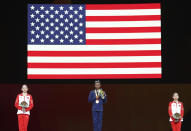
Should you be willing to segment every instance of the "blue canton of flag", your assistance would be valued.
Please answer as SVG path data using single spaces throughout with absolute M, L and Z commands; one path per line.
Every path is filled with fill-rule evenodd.
M 44 5 L 39 4 L 34 6 L 29 4 L 28 9 L 28 14 L 29 12 L 28 19 L 28 44 L 41 45 L 41 44 L 56 45 L 81 45 L 86 44 L 85 37 L 86 32 L 85 31 L 85 5 Z

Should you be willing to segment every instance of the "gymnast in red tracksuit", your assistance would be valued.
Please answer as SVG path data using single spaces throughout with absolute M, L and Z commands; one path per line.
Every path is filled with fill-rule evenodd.
M 171 125 L 172 127 L 172 131 L 181 131 L 181 124 L 183 123 L 181 123 L 183 120 L 184 110 L 183 103 L 179 101 L 178 102 L 179 97 L 178 93 L 175 92 L 173 95 L 173 97 L 174 101 L 170 102 L 169 105 L 168 111 L 170 118 Z M 173 118 L 175 117 L 172 116 L 176 113 L 179 113 L 181 116 L 181 118 L 177 120 Z
M 21 88 L 22 92 L 21 94 L 18 94 L 15 102 L 15 106 L 18 110 L 17 113 L 18 117 L 18 121 L 19 131 L 27 131 L 27 128 L 29 119 L 30 111 L 33 107 L 34 106 L 33 104 L 33 100 L 31 95 L 27 93 L 28 91 L 28 86 L 25 84 L 21 86 L 23 87 Z M 26 106 L 23 106 L 23 104 L 24 102 L 25 103 L 24 105 Z

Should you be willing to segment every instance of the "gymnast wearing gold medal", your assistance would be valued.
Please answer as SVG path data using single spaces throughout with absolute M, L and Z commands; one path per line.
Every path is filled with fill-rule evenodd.
M 89 95 L 88 101 L 91 103 L 92 103 L 92 109 L 93 125 L 94 131 L 101 131 L 102 129 L 102 125 L 103 109 L 103 104 L 107 102 L 107 100 L 106 93 L 102 90 L 104 89 L 99 88 L 101 87 L 101 84 L 99 80 L 97 81 L 95 81 L 95 90 L 92 90 Z

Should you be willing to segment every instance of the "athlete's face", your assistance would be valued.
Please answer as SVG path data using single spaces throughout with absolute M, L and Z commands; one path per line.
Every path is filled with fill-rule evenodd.
M 22 89 L 23 93 L 27 93 L 28 89 L 27 85 L 23 85 L 21 91 Z
M 179 98 L 179 97 L 178 93 L 174 93 L 173 95 L 173 99 L 176 100 L 180 99 Z
M 98 89 L 102 86 L 101 85 L 100 83 L 95 83 L 95 88 Z

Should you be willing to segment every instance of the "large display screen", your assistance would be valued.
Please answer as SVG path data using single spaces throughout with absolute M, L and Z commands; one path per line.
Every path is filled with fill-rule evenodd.
M 162 74 L 161 61 L 161 11 L 159 2 L 152 4 L 85 4 L 87 5 L 77 4 L 73 5 L 71 4 L 28 4 L 28 44 L 27 48 L 28 52 L 27 59 L 27 78 L 30 79 L 122 79 L 153 78 L 161 78 Z

